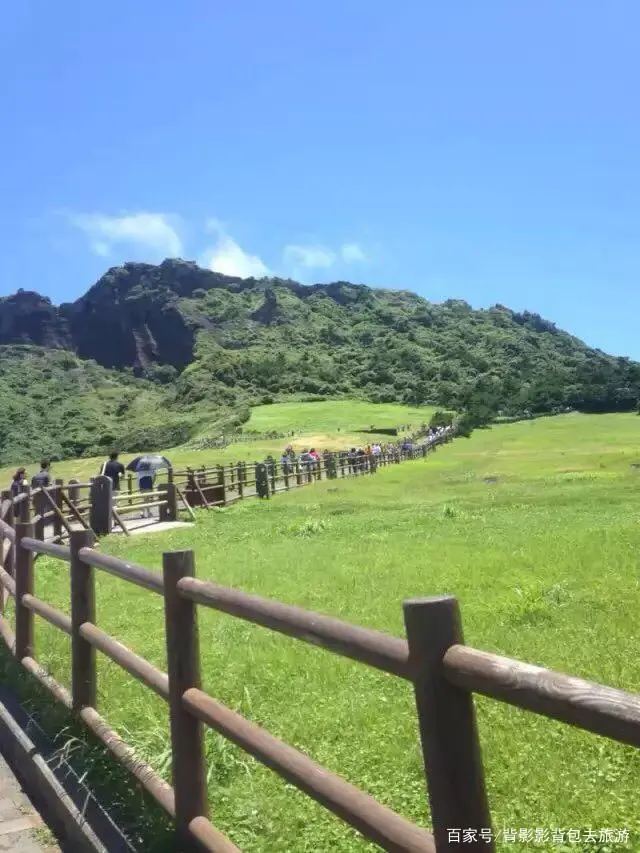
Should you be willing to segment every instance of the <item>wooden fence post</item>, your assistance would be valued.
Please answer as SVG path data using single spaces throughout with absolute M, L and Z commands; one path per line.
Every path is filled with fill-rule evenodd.
M 277 477 L 276 465 L 277 463 L 272 459 L 269 466 L 270 468 L 271 490 L 271 493 L 274 494 L 276 493 L 276 475 Z
M 244 499 L 244 472 L 239 461 L 237 469 L 238 494 L 240 499 Z
M 295 466 L 296 480 L 296 485 L 301 487 L 302 483 L 302 474 L 299 460 L 296 460 Z
M 25 607 L 22 601 L 22 595 L 34 593 L 34 576 L 33 572 L 34 560 L 34 553 L 21 546 L 22 539 L 26 537 L 35 538 L 35 525 L 31 522 L 19 522 L 15 527 L 15 580 L 16 584 L 15 607 L 15 655 L 19 661 L 26 657 L 34 657 L 34 616 L 32 611 Z
M 131 473 L 129 473 L 127 479 L 127 489 L 129 497 L 128 500 L 128 505 L 131 506 L 133 505 L 133 477 Z
M 5 557 L 3 562 L 3 566 L 8 573 L 15 577 L 15 569 L 14 565 L 15 557 L 15 546 L 7 536 L 7 548 Z M 15 529 L 15 520 L 13 502 L 5 519 L 7 525 Z M 14 500 L 11 490 L 6 490 L 1 492 L 1 498 L 2 502 Z M 4 599 L 5 603 L 8 594 L 6 589 Z
M 84 707 L 97 707 L 97 697 L 96 651 L 80 634 L 80 626 L 86 622 L 95 623 L 95 590 L 94 569 L 80 560 L 78 553 L 81 548 L 94 546 L 95 538 L 92 530 L 71 531 L 70 538 L 70 554 L 71 614 L 72 629 L 71 640 L 72 670 L 71 674 L 73 709 L 78 712 Z
M 69 502 L 75 504 L 79 500 L 80 492 L 78 485 L 78 481 L 74 479 L 70 479 L 68 482 L 67 495 Z
M 112 482 L 109 477 L 99 476 L 94 479 L 91 485 L 90 496 L 90 519 L 89 523 L 91 528 L 97 536 L 105 536 L 111 533 L 113 516 L 112 511 L 113 506 L 112 499 Z
M 56 479 L 55 482 L 56 488 L 52 496 L 53 499 L 57 507 L 62 514 L 62 505 L 63 507 L 61 493 L 64 483 L 63 479 Z M 54 513 L 53 520 L 53 532 L 55 537 L 59 537 L 62 533 L 62 522 L 59 516 Z
M 270 496 L 268 468 L 266 463 L 255 463 L 255 477 L 256 493 L 258 497 L 268 499 Z
M 33 496 L 33 509 L 35 516 L 35 538 L 42 540 L 45 538 L 45 520 L 41 516 L 50 508 L 44 496 L 41 491 L 37 491 Z
M 493 841 L 486 842 L 481 835 L 490 833 L 491 821 L 484 781 L 484 777 L 472 693 L 449 683 L 444 674 L 442 659 L 450 646 L 464 643 L 457 600 L 452 595 L 406 601 L 404 605 L 404 616 L 409 649 L 409 661 L 412 668 L 417 709 L 436 849 L 443 852 L 459 847 L 449 841 L 449 830 L 473 829 L 477 840 L 467 844 L 469 851 L 494 851 Z
M 31 487 L 27 484 L 23 484 L 22 489 L 22 493 L 28 496 L 20 502 L 20 521 L 23 523 L 28 523 L 31 519 Z
M 186 690 L 201 687 L 200 659 L 196 604 L 180 596 L 177 584 L 183 577 L 194 577 L 194 556 L 191 550 L 163 554 L 163 565 L 166 643 L 169 686 L 169 700 L 172 766 L 172 778 L 175 795 L 176 826 L 179 836 L 187 837 L 189 824 L 196 816 L 208 817 L 208 811 L 203 724 L 183 708 L 182 697 Z
M 227 499 L 226 478 L 224 465 L 219 468 L 219 475 L 218 480 L 222 490 L 222 497 L 223 505 L 227 505 Z
M 158 490 L 164 493 L 168 504 L 159 507 L 159 522 L 177 521 L 177 496 L 175 484 L 172 482 L 158 485 Z

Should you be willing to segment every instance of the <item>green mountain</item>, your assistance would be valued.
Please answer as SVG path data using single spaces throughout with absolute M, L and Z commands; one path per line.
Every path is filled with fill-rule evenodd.
M 432 403 L 456 410 L 474 408 L 505 415 L 556 411 L 566 408 L 595 412 L 634 409 L 640 394 L 640 364 L 595 350 L 532 312 L 517 313 L 502 306 L 477 311 L 458 299 L 436 305 L 408 291 L 370 288 L 343 282 L 306 287 L 291 280 L 234 278 L 217 274 L 180 260 L 168 260 L 159 265 L 130 264 L 110 269 L 80 300 L 57 307 L 39 294 L 21 291 L 0 301 L 0 460 L 103 452 L 114 443 L 124 449 L 181 443 L 202 429 L 211 434 L 247 420 L 249 403 L 296 397 L 360 396 L 378 402 Z
M 104 454 L 114 448 L 132 452 L 182 443 L 205 425 L 218 434 L 241 423 L 249 417 L 249 409 L 221 407 L 206 403 L 182 407 L 173 405 L 174 394 L 164 387 L 147 379 L 134 377 L 130 371 L 108 370 L 91 361 L 81 359 L 71 352 L 26 345 L 0 345 L 0 461 L 2 465 L 45 458 L 56 459 Z

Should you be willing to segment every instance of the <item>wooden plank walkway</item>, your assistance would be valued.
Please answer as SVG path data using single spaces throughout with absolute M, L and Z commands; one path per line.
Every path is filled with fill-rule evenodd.
M 152 518 L 130 518 L 126 521 L 127 529 L 131 535 L 149 534 L 159 532 L 166 532 L 167 530 L 190 527 L 194 526 L 192 522 L 176 521 L 160 522 L 157 517 Z M 54 537 L 53 526 L 48 524 L 45 528 L 44 539 L 50 542 Z M 112 535 L 125 535 L 120 527 L 114 523 Z M 70 525 L 73 530 L 80 530 L 84 529 L 80 523 L 72 521 Z

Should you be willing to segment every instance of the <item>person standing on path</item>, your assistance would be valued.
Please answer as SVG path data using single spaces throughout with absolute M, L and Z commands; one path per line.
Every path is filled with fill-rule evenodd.
M 125 474 L 125 469 L 121 462 L 119 462 L 117 452 L 111 453 L 108 461 L 103 464 L 101 471 L 101 475 L 109 477 L 111 479 L 114 493 L 120 492 L 120 480 Z
M 50 466 L 50 462 L 45 460 L 41 462 L 40 470 L 32 479 L 31 484 L 33 488 L 43 487 L 45 488 L 49 487 L 51 483 Z
M 138 467 L 136 471 L 138 479 L 138 487 L 142 497 L 144 497 L 144 492 L 151 492 L 153 489 L 155 472 L 150 464 L 143 461 Z M 151 518 L 152 516 L 151 508 L 146 508 L 142 510 L 142 518 Z
M 26 472 L 25 468 L 19 468 L 13 476 L 10 488 L 12 499 L 13 501 L 22 493 L 26 480 Z M 20 516 L 20 505 L 14 503 L 13 513 L 16 518 Z

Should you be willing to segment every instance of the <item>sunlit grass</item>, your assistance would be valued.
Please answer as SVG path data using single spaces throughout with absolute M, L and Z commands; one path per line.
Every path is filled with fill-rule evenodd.
M 262 460 L 270 454 L 278 457 L 286 444 L 291 443 L 298 449 L 315 445 L 320 449 L 342 449 L 348 446 L 370 442 L 373 438 L 362 431 L 375 427 L 417 426 L 429 420 L 434 411 L 433 407 L 409 407 L 398 404 L 375 404 L 357 400 L 335 400 L 307 403 L 287 403 L 259 406 L 254 408 L 250 419 L 243 429 L 247 432 L 263 433 L 276 432 L 295 432 L 295 437 L 285 439 L 244 441 L 221 448 L 195 450 L 188 446 L 162 450 L 176 468 L 205 465 L 241 460 Z M 67 480 L 73 478 L 83 482 L 98 474 L 105 457 L 91 457 L 57 462 L 52 467 L 52 476 Z M 8 484 L 16 466 L 0 467 L 0 478 Z M 125 464 L 137 454 L 122 454 L 121 459 Z M 38 466 L 34 465 L 28 468 L 28 475 L 35 473 Z M 149 447 L 147 451 L 154 452 L 159 448 Z
M 101 543 L 104 550 L 158 569 L 163 550 L 194 548 L 198 576 L 402 635 L 402 599 L 448 592 L 459 597 L 468 644 L 633 691 L 640 690 L 640 530 L 638 508 L 640 449 L 640 418 L 629 415 L 569 416 L 497 427 L 454 442 L 424 460 L 382 469 L 376 476 L 316 484 L 269 501 L 252 500 L 218 512 L 199 511 L 196 527 L 126 540 L 114 537 Z M 410 818 L 429 825 L 412 696 L 408 684 L 221 614 L 200 610 L 200 636 L 206 690 Z M 489 700 L 479 700 L 477 706 L 494 827 L 626 827 L 636 836 L 627 849 L 640 848 L 638 801 L 640 758 L 637 751 Z M 244 850 L 265 853 L 370 849 L 356 834 L 218 736 L 207 735 L 211 802 L 215 823 Z M 165 775 L 169 773 L 166 706 L 113 665 L 100 659 L 100 709 Z M 162 598 L 108 576 L 98 576 L 98 621 L 100 626 L 160 667 L 165 667 Z M 43 559 L 37 563 L 37 594 L 68 610 L 68 576 L 63 564 Z M 38 626 L 38 654 L 62 681 L 68 683 L 68 641 L 47 626 Z M 557 852 L 561 848 L 540 844 L 529 848 Z

